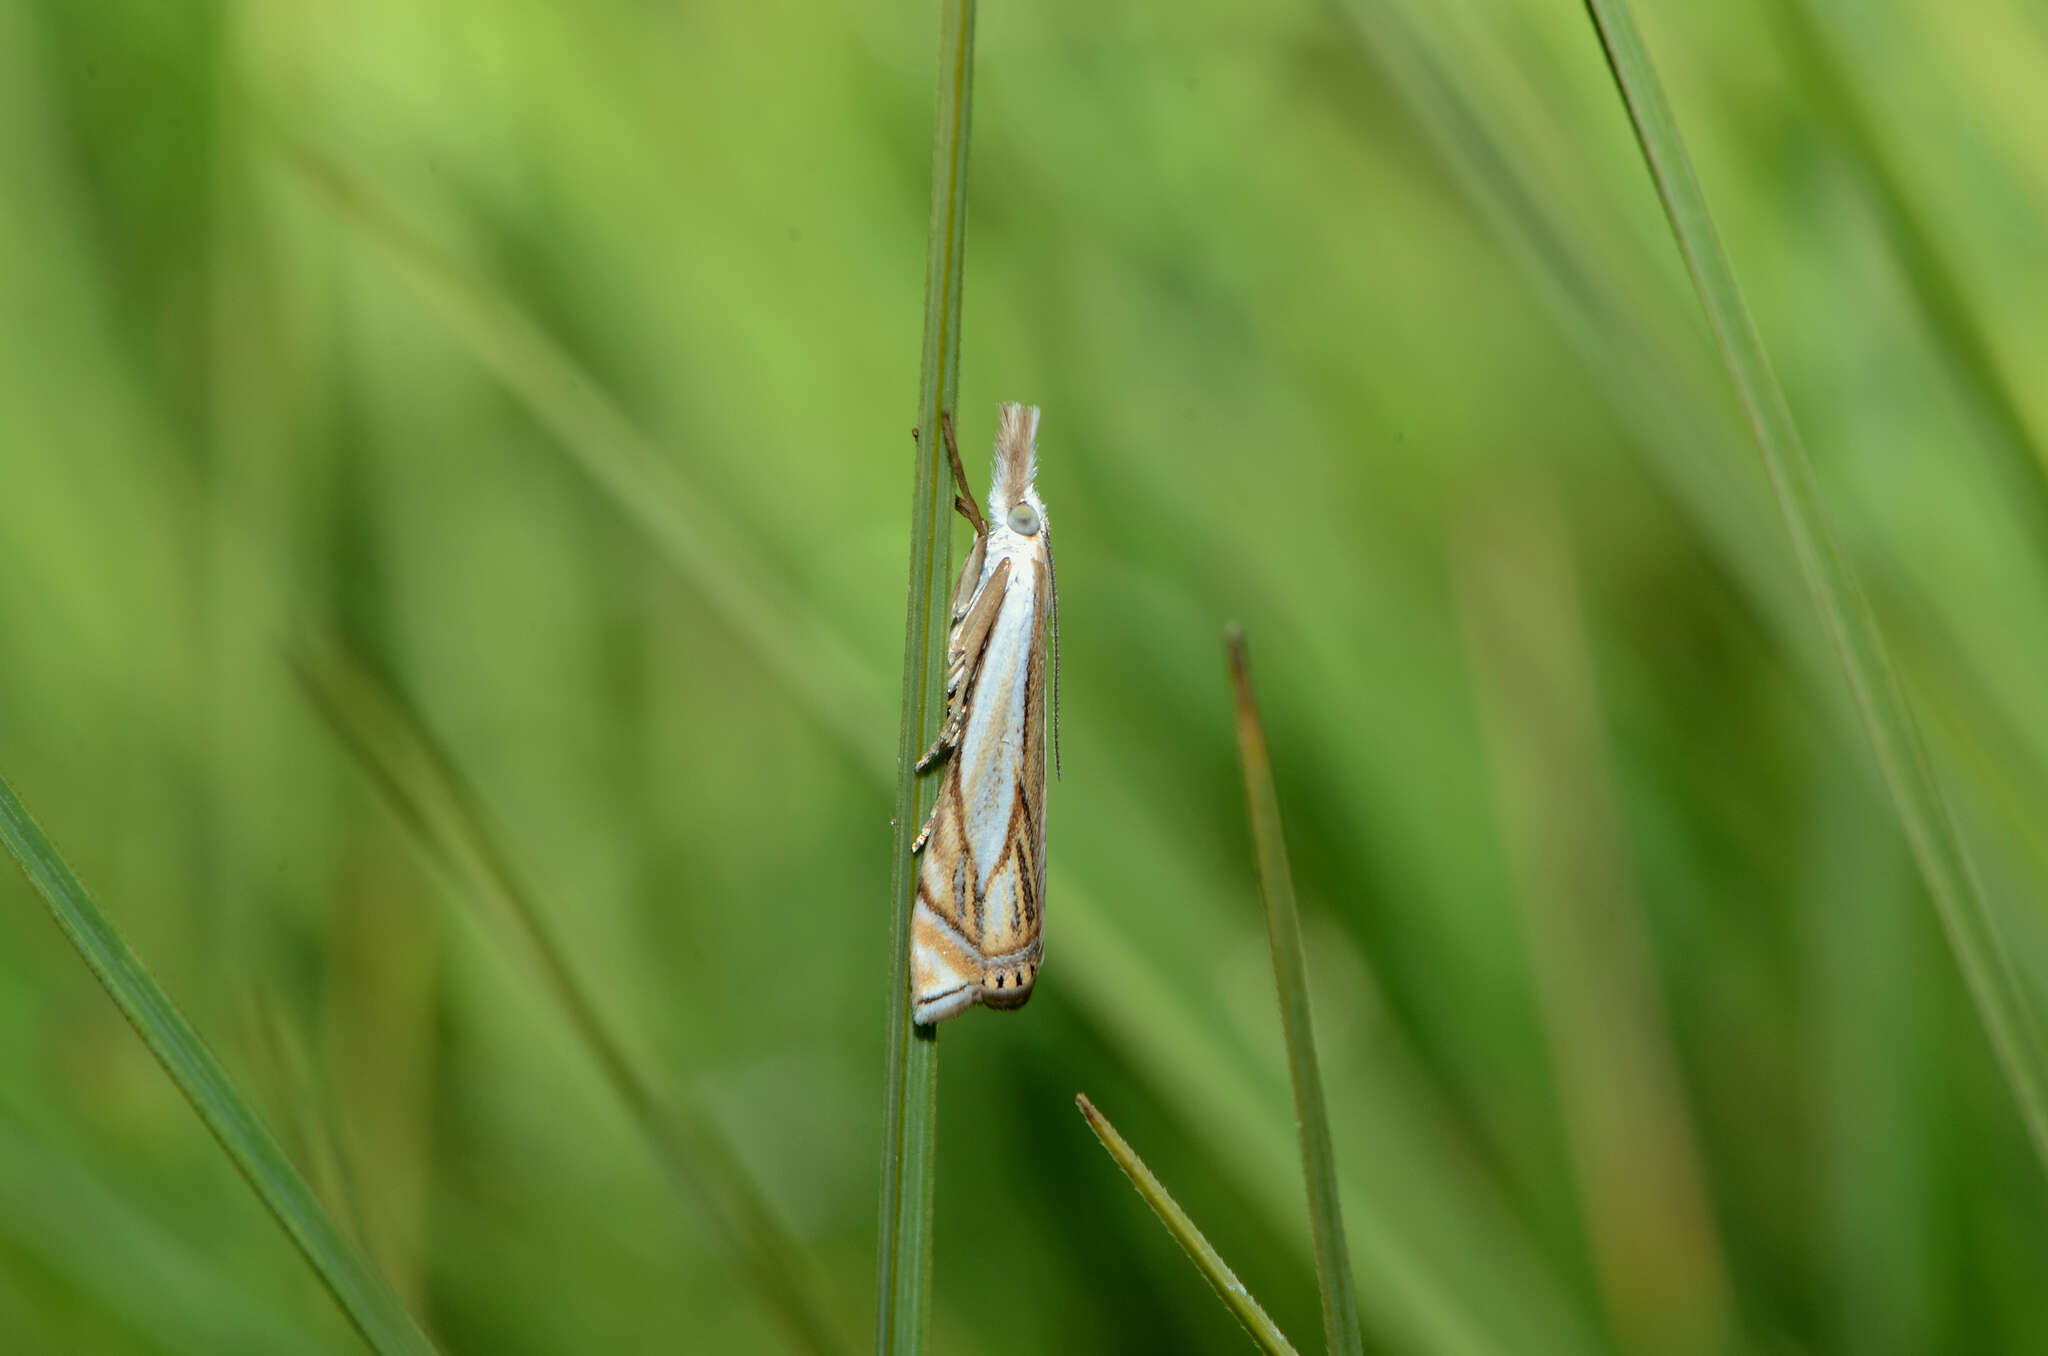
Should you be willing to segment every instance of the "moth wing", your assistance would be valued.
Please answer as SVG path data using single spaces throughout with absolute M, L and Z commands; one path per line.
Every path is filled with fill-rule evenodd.
M 1031 995 L 1042 953 L 1045 842 L 1046 656 L 1043 640 L 1049 596 L 1045 566 L 1034 562 L 1036 588 L 1032 604 L 1029 659 L 1026 667 L 1022 725 L 1013 801 L 1001 852 L 985 883 L 977 915 L 981 923 L 974 936 L 988 962 L 982 983 L 981 1001 L 996 1009 L 1021 1007 Z
M 956 710 L 964 710 L 988 642 L 990 632 L 1003 604 L 1011 571 L 1011 562 L 1006 559 L 998 562 L 956 614 L 958 619 L 948 634 L 948 689 L 951 706 Z
M 974 874 L 972 851 L 965 829 L 957 762 L 948 765 L 918 864 L 911 934 L 911 977 L 915 1021 L 927 1025 L 957 1014 L 975 1001 L 984 967 L 979 949 L 969 940 L 965 927 Z
M 949 760 L 930 819 L 921 835 L 912 931 L 912 982 L 915 1021 L 928 1024 L 953 1016 L 977 1000 L 985 968 L 977 911 L 973 907 L 979 870 L 967 828 L 960 758 Z M 933 751 L 956 745 L 966 724 L 988 639 L 1007 592 L 1011 562 L 1001 560 L 968 599 L 962 599 L 949 642 L 949 709 Z M 980 541 L 971 562 L 978 566 Z M 961 593 L 969 581 L 963 573 Z
M 968 715 L 968 702 L 993 623 L 999 613 L 1006 591 L 1011 562 L 1003 559 L 967 598 L 958 602 L 948 641 L 947 700 L 938 736 L 916 765 L 920 772 L 957 745 Z M 960 589 L 966 591 L 968 581 L 963 574 Z
M 1051 594 L 1044 560 L 1032 562 L 1034 588 L 1028 601 L 1008 590 L 1009 560 L 992 571 L 954 631 L 954 661 L 958 675 L 948 725 L 956 741 L 970 730 L 983 742 L 959 749 L 949 763 L 921 847 L 912 930 L 912 979 L 915 1021 L 930 1024 L 956 1015 L 977 1001 L 996 1008 L 1022 1007 L 1032 992 L 1042 949 L 1046 735 L 1046 657 L 1043 639 Z M 1029 606 L 1024 663 L 1006 662 L 992 675 L 983 673 L 987 647 L 1005 605 Z M 1002 737 L 999 707 L 1015 712 L 1022 708 L 1015 743 Z M 990 835 L 989 820 L 998 814 L 1002 828 Z M 982 828 L 972 832 L 970 806 Z M 984 712 L 975 709 L 982 700 L 993 704 Z M 1002 628 L 1014 637 L 1014 622 Z
M 952 617 L 956 622 L 964 616 L 982 583 L 981 579 L 987 546 L 987 536 L 977 533 L 960 569 L 952 599 Z

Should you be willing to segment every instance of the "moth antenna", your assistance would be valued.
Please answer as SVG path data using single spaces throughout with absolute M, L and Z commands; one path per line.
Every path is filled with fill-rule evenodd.
M 1051 604 L 1049 614 L 1053 666 L 1052 703 L 1053 748 L 1055 756 L 1055 780 L 1063 778 L 1060 748 L 1060 663 L 1061 649 L 1059 635 L 1059 597 L 1056 578 L 1055 556 L 1050 544 L 1050 532 L 1048 523 L 1043 525 L 1049 586 L 1051 593 Z

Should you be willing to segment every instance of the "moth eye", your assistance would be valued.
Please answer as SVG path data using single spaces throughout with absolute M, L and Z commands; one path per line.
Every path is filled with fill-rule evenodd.
M 1023 535 L 1033 535 L 1039 530 L 1040 520 L 1036 510 L 1028 503 L 1020 502 L 1011 508 L 1007 516 L 1008 525 L 1014 531 Z

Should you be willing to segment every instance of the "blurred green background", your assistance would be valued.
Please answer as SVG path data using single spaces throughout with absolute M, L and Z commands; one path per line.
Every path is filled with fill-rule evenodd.
M 1362 1304 L 1375 1347 L 1398 1352 L 2030 1351 L 2048 1340 L 2048 1190 L 1901 839 L 1582 10 L 1566 0 L 989 4 L 980 19 L 960 423 L 977 483 L 998 399 L 1043 404 L 1040 483 L 1061 548 L 1065 778 L 1053 789 L 1048 965 L 1030 1008 L 944 1029 L 934 1327 L 940 1351 L 1239 1352 L 1245 1341 L 1074 1113 L 1084 1089 L 1146 1156 L 1299 1346 L 1320 1347 L 1303 1192 L 1221 659 L 1224 621 L 1247 626 L 1287 818 Z M 704 1109 L 819 1263 L 840 1324 L 863 1347 L 871 1320 L 886 997 L 890 804 L 930 163 L 931 5 L 0 0 L 0 768 L 447 1352 L 780 1351 L 784 1334 L 641 1139 L 534 974 L 473 909 L 291 675 L 292 646 L 328 635 L 405 695 L 486 808 L 607 1020 L 675 1097 Z M 2048 969 L 2048 387 L 2047 21 L 2024 0 L 1744 0 L 1712 7 L 1651 0 L 1641 16 L 1843 538 L 1878 607 L 2021 982 L 2039 999 Z M 0 873 L 0 1350 L 28 1353 L 357 1351 L 340 1316 L 11 869 Z

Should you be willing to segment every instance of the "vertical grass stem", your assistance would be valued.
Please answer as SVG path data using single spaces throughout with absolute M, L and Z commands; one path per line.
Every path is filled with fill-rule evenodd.
M 936 1033 L 912 1022 L 908 973 L 909 922 L 914 878 L 910 847 L 932 797 L 915 772 L 917 757 L 936 727 L 942 701 L 951 536 L 947 515 L 951 502 L 941 451 L 941 414 L 954 406 L 958 390 L 975 9 L 974 0 L 942 0 L 933 135 L 932 201 L 928 240 L 926 309 L 919 389 L 910 558 L 892 859 L 890 976 L 887 1003 L 888 1043 L 877 1291 L 877 1353 L 914 1353 L 923 1351 L 931 1285 L 937 1086 Z

